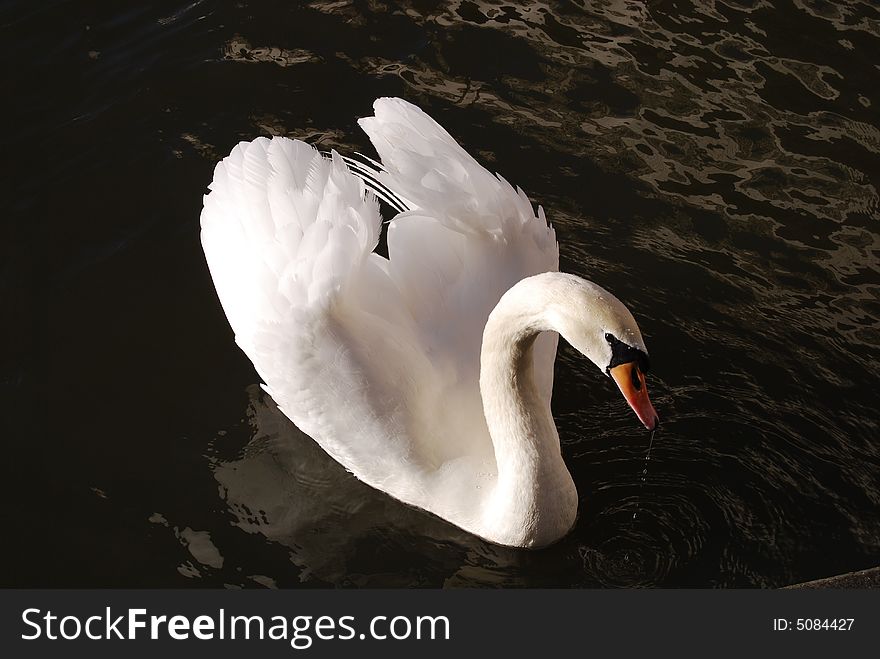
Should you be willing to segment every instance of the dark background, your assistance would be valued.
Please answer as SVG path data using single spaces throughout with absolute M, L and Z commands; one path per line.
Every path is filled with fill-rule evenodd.
M 528 10 L 504 3 L 214 2 L 139 3 L 13 0 L 0 4 L 6 82 L 0 296 L 4 311 L 1 586 L 626 586 L 773 587 L 880 563 L 880 450 L 877 446 L 878 245 L 880 11 L 874 3 L 724 1 L 535 3 Z M 381 95 L 400 95 L 424 107 L 485 165 L 526 190 L 557 228 L 564 268 L 610 289 L 633 310 L 652 351 L 651 395 L 663 421 L 642 481 L 648 437 L 608 381 L 565 345 L 559 351 L 554 407 L 566 459 L 581 494 L 581 514 L 573 533 L 549 549 L 532 552 L 496 548 L 356 482 L 281 416 L 258 390 L 256 373 L 234 344 L 200 252 L 198 216 L 213 166 L 238 140 L 279 133 L 348 152 L 373 152 L 355 123 Z

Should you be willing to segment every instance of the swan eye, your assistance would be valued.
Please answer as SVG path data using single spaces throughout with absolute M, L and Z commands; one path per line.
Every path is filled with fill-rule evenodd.
M 639 369 L 637 365 L 633 364 L 631 371 L 631 378 L 633 386 L 636 391 L 640 391 L 642 386 L 641 381 L 639 375 Z
M 649 369 L 649 363 L 647 355 L 640 350 L 626 344 L 619 340 L 612 333 L 605 333 L 605 338 L 612 350 L 612 356 L 609 364 L 606 368 L 606 373 L 609 373 L 612 368 L 623 364 L 632 363 L 635 370 L 630 374 L 633 384 L 637 390 L 641 387 L 641 380 L 637 381 L 639 377 L 639 373 L 646 375 Z

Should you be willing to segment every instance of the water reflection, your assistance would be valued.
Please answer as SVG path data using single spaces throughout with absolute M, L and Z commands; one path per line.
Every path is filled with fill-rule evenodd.
M 12 76 L 46 112 L 11 125 L 22 140 L 52 135 L 53 149 L 39 180 L 20 187 L 20 208 L 40 208 L 51 190 L 49 219 L 11 224 L 12 256 L 0 282 L 28 316 L 30 298 L 48 301 L 31 315 L 46 326 L 8 323 L 18 346 L 44 341 L 35 357 L 24 351 L 8 380 L 33 386 L 43 404 L 18 425 L 49 415 L 45 440 L 18 443 L 16 495 L 35 549 L 21 568 L 22 584 L 183 585 L 775 586 L 876 564 L 880 558 L 880 494 L 876 365 L 880 357 L 880 124 L 876 81 L 880 15 L 875 2 L 799 0 L 783 5 L 762 0 L 541 2 L 371 3 L 319 0 L 306 4 L 181 2 L 170 8 L 81 7 L 79 3 L 12 3 L 10 19 L 28 63 L 48 64 L 53 80 L 22 65 Z M 581 494 L 581 515 L 570 537 L 542 552 L 495 548 L 359 484 L 294 428 L 254 388 L 257 376 L 236 349 L 215 298 L 197 241 L 199 203 L 215 162 L 240 139 L 282 133 L 342 151 L 372 151 L 354 122 L 379 95 L 402 95 L 426 108 L 481 161 L 541 202 L 559 235 L 563 268 L 597 281 L 632 307 L 652 353 L 651 389 L 663 422 L 644 487 L 638 484 L 647 443 L 612 388 L 564 345 L 559 351 L 553 404 L 565 456 Z M 58 26 L 58 38 L 45 39 L 48 24 Z M 65 564 L 53 550 L 63 538 Z
M 432 515 L 403 504 L 357 480 L 284 417 L 265 393 L 255 386 L 249 388 L 248 428 L 245 446 L 238 445 L 243 438 L 226 432 L 213 442 L 213 473 L 236 526 L 289 549 L 290 561 L 300 569 L 300 579 L 356 586 L 400 586 L 525 585 L 517 574 L 524 552 L 497 547 L 483 542 Z

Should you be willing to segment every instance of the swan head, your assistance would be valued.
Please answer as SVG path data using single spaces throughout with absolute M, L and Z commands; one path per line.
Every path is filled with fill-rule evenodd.
M 554 279 L 552 301 L 547 310 L 550 325 L 574 347 L 588 358 L 603 372 L 614 380 L 627 402 L 646 428 L 653 431 L 659 423 L 659 417 L 648 396 L 646 377 L 649 367 L 648 352 L 638 326 L 630 311 L 612 294 L 594 283 L 573 275 L 562 273 L 546 273 Z

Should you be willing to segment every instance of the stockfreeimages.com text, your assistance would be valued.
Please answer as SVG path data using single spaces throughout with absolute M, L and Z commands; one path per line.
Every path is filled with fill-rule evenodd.
M 87 616 L 61 615 L 35 608 L 27 608 L 21 613 L 25 629 L 21 636 L 22 640 L 74 640 L 82 637 L 92 640 L 116 639 L 125 640 L 169 638 L 175 640 L 271 639 L 288 641 L 293 649 L 309 649 L 315 640 L 401 640 L 408 639 L 431 640 L 450 640 L 450 622 L 446 616 L 373 616 L 360 632 L 354 616 L 323 616 L 301 615 L 296 616 L 228 615 L 224 609 L 219 609 L 215 615 L 200 615 L 193 617 L 182 615 L 149 615 L 145 608 L 129 608 L 117 616 L 107 606 L 103 614 Z

